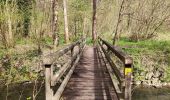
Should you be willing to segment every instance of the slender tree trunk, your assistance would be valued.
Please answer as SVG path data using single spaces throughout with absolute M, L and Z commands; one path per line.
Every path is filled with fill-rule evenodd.
M 7 14 L 6 12 L 7 16 L 7 20 L 8 30 L 8 34 L 6 36 L 7 41 L 6 39 L 7 42 L 7 47 L 13 47 L 14 43 L 13 45 L 13 37 L 12 28 L 12 24 L 10 12 L 10 8 L 8 4 L 8 0 L 6 2 L 6 10 Z
M 123 6 L 125 2 L 125 0 L 122 0 L 122 3 L 121 3 L 118 17 L 118 21 L 116 27 L 115 34 L 113 38 L 113 45 L 116 45 L 116 41 L 117 41 L 119 37 L 117 36 L 119 35 L 118 32 L 119 25 L 121 22 L 122 13 L 121 15 L 123 8 Z
M 53 13 L 52 18 L 52 28 L 53 38 L 54 50 L 55 48 L 55 47 L 59 45 L 59 36 L 57 30 L 58 16 L 58 0 L 53 0 L 52 7 L 52 15 Z
M 93 45 L 97 44 L 96 43 L 97 36 L 96 29 L 96 24 L 97 20 L 96 15 L 96 4 L 97 0 L 93 0 L 93 16 L 92 29 L 92 33 Z
M 68 28 L 68 24 L 67 11 L 67 0 L 63 0 L 64 12 L 64 17 L 65 31 L 65 42 L 68 43 L 69 41 L 69 35 Z
M 12 28 L 12 24 L 11 19 L 9 14 L 8 19 L 8 46 L 11 46 L 9 47 L 13 46 L 13 37 Z
M 77 21 L 75 17 L 74 22 L 74 36 L 77 37 Z
M 83 22 L 83 37 L 85 37 L 86 24 L 86 17 L 84 17 Z

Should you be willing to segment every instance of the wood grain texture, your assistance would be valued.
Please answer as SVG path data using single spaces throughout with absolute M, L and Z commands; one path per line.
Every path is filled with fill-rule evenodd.
M 86 47 L 85 49 L 78 65 L 75 69 L 73 74 L 66 87 L 62 95 L 61 100 L 118 100 L 117 96 L 113 87 L 111 79 L 104 63 L 99 56 L 97 52 L 97 49 L 92 47 Z

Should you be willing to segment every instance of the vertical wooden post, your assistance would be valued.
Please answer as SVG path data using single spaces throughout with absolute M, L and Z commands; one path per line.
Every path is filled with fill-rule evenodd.
M 73 59 L 74 53 L 74 47 L 72 47 L 71 50 L 71 61 Z M 73 66 L 74 62 L 73 60 L 71 63 L 71 68 Z
M 73 57 L 74 53 L 74 48 L 75 47 L 71 48 L 71 57 Z
M 132 70 L 131 66 L 132 67 L 131 63 L 130 65 L 125 65 L 124 74 L 125 72 L 125 87 L 124 96 L 125 100 L 131 100 L 131 80 Z
M 51 65 L 45 65 L 45 90 L 46 100 L 52 100 L 53 95 L 53 91 L 51 87 Z
M 82 45 L 81 47 L 82 42 L 80 42 L 78 46 L 79 48 L 79 54 L 80 56 Z

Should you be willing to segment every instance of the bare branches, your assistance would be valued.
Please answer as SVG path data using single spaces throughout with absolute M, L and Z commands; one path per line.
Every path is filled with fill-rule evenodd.
M 125 0 L 122 0 L 120 7 L 119 14 L 118 15 L 118 19 L 115 31 L 115 35 L 113 39 L 113 45 L 115 45 L 116 40 L 117 42 L 118 36 L 118 29 L 119 25 L 121 22 L 122 13 L 123 9 L 123 6 L 125 2 Z
M 8 1 L 10 0 L 7 0 L 3 2 L 1 0 L 0 5 L 1 9 L 0 10 L 0 31 L 1 31 L 0 35 L 1 39 L 0 39 L 3 43 L 3 44 L 5 47 L 6 48 L 14 47 L 14 32 L 15 34 L 14 30 L 16 29 L 16 23 L 19 18 L 18 17 L 20 16 L 17 16 L 17 12 L 18 10 L 16 5 L 17 5 L 15 0 L 11 2 Z
M 168 0 L 138 0 L 134 2 L 131 2 L 131 7 L 130 15 L 130 17 L 127 15 L 129 14 L 123 14 L 127 17 L 128 17 L 131 18 L 132 22 L 130 26 L 129 32 L 131 33 L 131 39 L 135 41 L 137 41 L 151 38 L 155 36 L 156 36 L 156 32 L 166 21 L 169 17 L 170 11 L 169 13 L 170 7 L 168 6 L 170 3 L 166 1 Z M 121 26 L 124 27 L 124 26 L 125 25 Z M 127 19 L 122 19 L 125 20 Z

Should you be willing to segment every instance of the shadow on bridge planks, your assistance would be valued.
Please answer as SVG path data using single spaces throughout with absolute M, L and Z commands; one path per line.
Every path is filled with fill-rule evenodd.
M 67 85 L 65 90 L 61 98 L 61 99 L 68 100 L 118 100 L 114 89 L 112 84 L 111 79 L 104 63 L 101 59 L 101 58 L 98 54 L 97 49 L 94 47 L 86 47 L 80 60 L 80 61 L 73 74 Z

